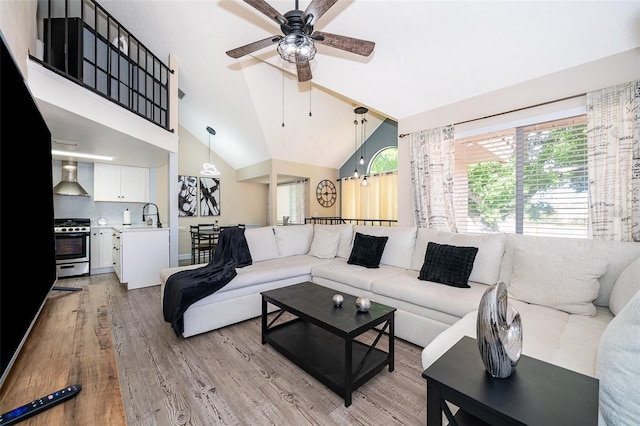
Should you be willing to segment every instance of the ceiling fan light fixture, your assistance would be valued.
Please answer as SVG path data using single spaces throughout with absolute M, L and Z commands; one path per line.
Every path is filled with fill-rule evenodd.
M 293 34 L 290 34 L 280 39 L 277 50 L 282 59 L 290 63 L 295 64 L 299 62 L 306 63 L 314 58 L 317 50 L 313 39 L 304 33 L 297 33 Z

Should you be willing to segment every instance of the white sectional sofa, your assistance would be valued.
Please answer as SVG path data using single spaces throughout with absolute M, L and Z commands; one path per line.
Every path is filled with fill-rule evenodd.
M 222 289 L 192 305 L 185 313 L 183 337 L 188 337 L 261 315 L 261 291 L 306 281 L 310 281 L 336 290 L 396 307 L 395 333 L 398 337 L 423 347 L 422 368 L 426 368 L 465 334 L 475 338 L 475 323 L 479 301 L 487 288 L 498 281 L 506 282 L 510 301 L 520 312 L 523 326 L 523 353 L 595 378 L 599 339 L 611 322 L 640 287 L 640 244 L 596 240 L 525 236 L 514 234 L 460 234 L 413 227 L 389 227 L 346 225 L 278 226 L 246 229 L 245 234 L 254 264 L 237 270 L 238 275 Z M 468 289 L 419 279 L 429 242 L 448 246 L 478 248 L 468 280 Z M 348 263 L 356 233 L 387 238 L 378 268 L 370 268 Z M 160 273 L 163 293 L 167 277 L 177 271 L 204 265 L 163 269 Z

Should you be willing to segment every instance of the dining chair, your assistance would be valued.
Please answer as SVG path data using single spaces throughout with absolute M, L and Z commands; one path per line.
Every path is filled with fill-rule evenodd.
M 196 225 L 190 225 L 191 243 L 191 258 L 192 264 L 201 263 L 203 258 L 209 261 L 212 259 L 213 253 L 217 240 L 218 233 L 214 231 L 214 224 L 200 224 Z

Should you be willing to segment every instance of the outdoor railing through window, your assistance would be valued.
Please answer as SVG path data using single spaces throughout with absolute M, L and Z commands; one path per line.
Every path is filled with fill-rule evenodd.
M 43 65 L 52 70 L 160 126 L 169 131 L 169 75 L 172 71 L 121 25 L 103 8 L 93 0 L 50 0 L 46 2 L 38 2 L 38 34 L 44 45 L 44 53 L 42 58 L 31 58 L 43 61 Z

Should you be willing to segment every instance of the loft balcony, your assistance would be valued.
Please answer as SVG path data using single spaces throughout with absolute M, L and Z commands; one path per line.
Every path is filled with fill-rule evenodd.
M 35 56 L 31 55 L 30 59 L 40 62 L 44 67 L 98 95 L 157 125 L 166 130 L 173 131 L 170 127 L 170 75 L 173 71 L 150 51 L 103 8 L 93 0 L 51 0 L 39 2 L 37 16 L 38 42 Z

